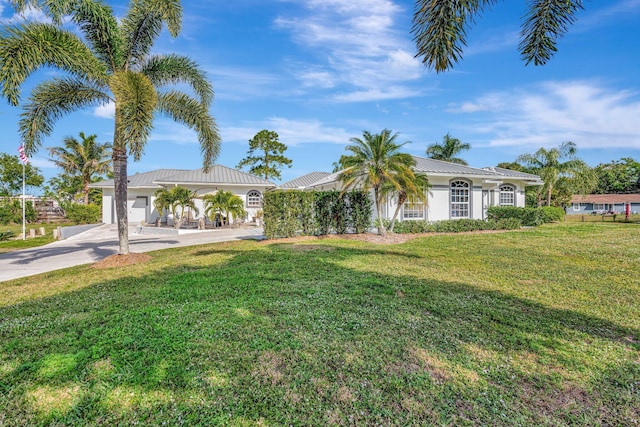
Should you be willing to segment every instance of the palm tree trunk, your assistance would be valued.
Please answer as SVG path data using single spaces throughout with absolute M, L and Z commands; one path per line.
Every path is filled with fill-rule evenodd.
M 389 231 L 391 233 L 393 233 L 394 228 L 396 220 L 398 216 L 400 210 L 406 200 L 406 194 L 400 193 L 398 197 L 398 203 L 392 219 L 390 224 Z
M 83 193 L 84 195 L 83 200 L 85 205 L 88 205 L 89 203 L 89 191 L 90 193 L 89 186 L 89 181 L 87 181 L 85 180 L 83 184 Z
M 553 187 L 549 186 L 547 194 L 547 206 L 551 206 L 551 202 L 552 188 Z
M 381 203 L 379 195 L 379 190 L 378 188 L 374 188 L 374 194 L 376 206 L 377 215 L 379 224 L 378 233 L 381 235 L 386 235 L 386 230 L 381 213 Z
M 119 254 L 124 255 L 129 254 L 128 229 L 127 200 L 127 156 L 126 149 L 118 148 L 113 148 L 113 157 L 115 200 L 116 213 L 118 230 L 119 248 Z

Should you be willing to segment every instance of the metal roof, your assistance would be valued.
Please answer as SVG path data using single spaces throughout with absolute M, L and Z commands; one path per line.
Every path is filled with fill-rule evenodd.
M 416 162 L 415 170 L 421 172 L 426 173 L 427 175 L 431 174 L 456 175 L 469 175 L 485 177 L 495 177 L 496 173 L 487 170 L 449 162 L 416 156 L 412 156 Z
M 539 181 L 540 177 L 537 175 L 518 171 L 497 167 L 487 167 L 482 169 L 495 172 L 498 174 L 506 177 L 510 177 L 523 179 L 527 179 Z
M 160 169 L 153 171 L 133 174 L 128 176 L 128 188 L 162 188 L 159 184 L 155 183 L 156 180 L 161 179 L 165 177 L 187 172 L 187 170 L 179 169 Z M 91 184 L 90 187 L 95 188 L 114 188 L 114 180 L 111 179 Z
M 326 172 L 312 172 L 297 178 L 284 183 L 277 187 L 279 189 L 296 189 L 305 188 L 332 174 Z
M 270 187 L 275 185 L 271 182 L 262 178 L 221 165 L 213 165 L 206 174 L 201 169 L 182 171 L 172 175 L 164 176 L 153 181 L 159 184 L 221 184 L 244 185 L 256 185 Z

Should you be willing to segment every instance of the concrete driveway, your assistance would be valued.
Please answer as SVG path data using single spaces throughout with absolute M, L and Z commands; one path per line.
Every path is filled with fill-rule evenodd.
M 118 252 L 117 225 L 105 224 L 63 240 L 54 242 L 40 247 L 0 254 L 0 282 L 65 268 L 95 262 Z M 136 227 L 130 227 L 129 232 L 130 252 L 140 253 L 176 247 L 180 247 L 226 241 L 248 239 L 263 239 L 263 229 L 258 227 L 197 231 L 188 234 L 172 235 L 155 235 L 139 234 Z

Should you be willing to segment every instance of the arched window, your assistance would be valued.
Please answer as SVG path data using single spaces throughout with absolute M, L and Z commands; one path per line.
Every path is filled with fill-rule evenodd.
M 247 202 L 246 206 L 249 208 L 258 208 L 262 206 L 262 201 L 261 194 L 260 192 L 256 190 L 252 190 L 247 193 Z
M 515 187 L 512 185 L 503 185 L 500 187 L 499 204 L 501 206 L 515 206 Z
M 450 183 L 450 200 L 451 218 L 468 218 L 470 211 L 470 186 L 468 182 L 457 180 Z

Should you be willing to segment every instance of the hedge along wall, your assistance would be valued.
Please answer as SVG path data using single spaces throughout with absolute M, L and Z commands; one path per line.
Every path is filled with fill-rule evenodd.
M 311 191 L 279 190 L 265 193 L 263 202 L 264 222 L 264 230 L 266 237 L 270 239 L 275 238 L 292 237 L 298 235 L 325 235 L 330 233 L 343 234 L 350 232 L 357 233 L 364 233 L 370 228 L 371 216 L 371 200 L 365 192 L 359 191 L 353 191 L 342 195 L 337 191 Z

